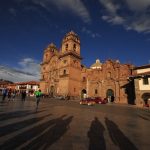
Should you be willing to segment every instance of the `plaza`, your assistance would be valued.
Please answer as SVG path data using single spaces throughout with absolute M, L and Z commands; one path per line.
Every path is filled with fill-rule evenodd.
M 4 150 L 23 149 L 30 150 L 28 149 L 38 150 L 36 149 L 61 150 L 96 150 L 100 149 L 107 150 L 117 150 L 121 149 L 126 150 L 148 150 L 150 147 L 150 139 L 149 141 L 150 134 L 149 130 L 150 122 L 150 113 L 149 109 L 142 109 L 135 106 L 130 106 L 126 104 L 115 104 L 95 105 L 91 106 L 83 105 L 79 105 L 79 101 L 70 100 L 70 101 L 51 99 L 42 99 L 39 106 L 38 111 L 36 111 L 36 105 L 34 97 L 32 98 L 28 98 L 24 103 L 18 98 L 14 101 L 6 101 L 0 104 L 0 149 Z

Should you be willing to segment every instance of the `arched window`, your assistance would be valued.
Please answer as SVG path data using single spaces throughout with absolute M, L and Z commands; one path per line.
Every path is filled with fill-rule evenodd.
M 86 80 L 86 77 L 83 77 L 83 82 L 87 81 Z
M 98 90 L 96 88 L 95 90 L 95 94 L 98 94 Z
M 65 47 L 66 50 L 68 50 L 68 44 L 66 44 Z
M 76 51 L 76 44 L 73 45 L 73 50 Z
M 66 70 L 65 71 L 64 69 L 63 74 L 66 75 Z
M 45 57 L 46 61 L 48 58 L 48 54 L 46 54 Z

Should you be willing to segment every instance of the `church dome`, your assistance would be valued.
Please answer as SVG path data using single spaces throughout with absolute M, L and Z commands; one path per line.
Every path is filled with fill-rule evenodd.
M 94 64 L 89 67 L 92 69 L 101 69 L 102 64 L 98 58 Z

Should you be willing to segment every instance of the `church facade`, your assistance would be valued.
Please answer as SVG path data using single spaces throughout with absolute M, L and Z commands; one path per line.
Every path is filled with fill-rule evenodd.
M 77 34 L 72 31 L 64 36 L 60 50 L 58 50 L 52 42 L 44 51 L 43 60 L 41 64 L 41 74 L 40 87 L 43 93 L 49 94 L 52 96 L 69 96 L 73 99 L 79 99 L 83 97 L 83 94 L 86 94 L 87 97 L 101 97 L 103 98 L 111 96 L 115 96 L 115 102 L 126 103 L 134 102 L 134 98 L 132 89 L 133 83 L 129 81 L 128 77 L 132 74 L 132 64 L 122 64 L 117 60 L 106 60 L 103 64 L 97 59 L 95 63 L 89 68 L 81 64 L 82 58 L 80 54 L 80 40 Z

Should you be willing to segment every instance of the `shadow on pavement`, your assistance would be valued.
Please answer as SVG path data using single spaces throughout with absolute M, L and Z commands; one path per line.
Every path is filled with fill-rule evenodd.
M 150 121 L 150 119 L 145 117 L 146 116 L 138 115 L 139 117 L 145 120 Z
M 26 120 L 25 120 L 11 124 L 7 125 L 3 127 L 0 127 L 0 137 L 4 136 L 8 134 L 12 134 L 11 133 L 26 127 L 32 125 L 32 124 L 36 124 L 38 122 L 42 120 L 46 117 L 50 116 L 52 114 L 50 114 L 40 117 L 33 118 Z
M 18 111 L 5 113 L 1 113 L 0 116 L 0 121 L 2 121 L 15 118 L 24 117 L 26 116 L 35 114 L 45 111 L 45 110 L 40 111 L 36 112 L 37 111 L 31 111 L 25 110 L 23 111 Z
M 30 130 L 25 131 L 18 135 L 8 140 L 1 145 L 0 144 L 0 149 L 7 150 L 14 149 L 20 146 L 26 142 L 32 140 L 32 138 L 37 138 L 31 142 L 33 144 L 30 144 L 26 147 L 23 149 L 39 149 L 42 145 L 43 144 L 47 147 L 51 145 L 51 144 L 57 140 L 66 132 L 68 128 L 67 128 L 72 119 L 72 117 L 70 117 L 65 120 L 62 119 L 67 115 L 63 115 L 60 117 L 55 119 L 49 120 L 41 124 L 29 129 Z M 40 135 L 45 129 L 50 128 L 47 132 Z M 51 127 L 52 126 L 54 127 Z M 37 137 L 38 136 L 40 137 Z
M 135 146 L 123 133 L 119 128 L 114 122 L 110 120 L 106 117 L 105 120 L 106 125 L 108 129 L 110 137 L 111 137 L 111 139 L 115 145 L 116 145 L 122 150 L 138 150 Z
M 69 125 L 73 118 L 73 116 L 71 116 L 67 118 L 63 120 L 64 119 L 60 118 L 55 121 L 55 125 L 53 127 L 49 128 L 47 132 L 44 133 L 40 136 L 34 140 L 32 142 L 22 149 L 22 150 L 26 150 L 31 149 L 29 150 L 41 149 L 39 148 L 43 149 L 47 149 L 49 147 L 58 140 L 59 140 L 61 136 L 63 136 L 68 129 L 69 127 Z
M 89 129 L 87 136 L 88 134 L 89 142 L 89 150 L 106 150 L 106 146 L 104 137 L 104 133 L 105 129 L 101 122 L 99 121 L 97 117 L 95 117 L 95 118 L 92 122 L 90 127 L 90 131 Z

